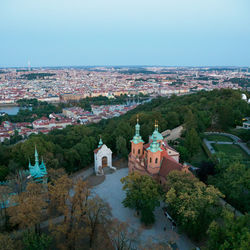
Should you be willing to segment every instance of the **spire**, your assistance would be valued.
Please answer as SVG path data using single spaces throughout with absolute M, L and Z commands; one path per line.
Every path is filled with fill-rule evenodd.
M 98 148 L 102 146 L 103 144 L 101 136 L 100 137 Z
M 140 131 L 139 118 L 138 113 L 137 116 L 137 123 L 135 127 L 136 134 L 135 132 L 136 137 L 137 136 L 140 136 Z
M 140 135 L 140 131 L 139 118 L 137 114 L 137 124 L 135 126 L 135 134 L 132 141 L 136 144 L 140 142 L 141 142 L 145 143 L 144 142 L 141 137 Z
M 158 133 L 158 122 L 159 121 L 155 120 L 155 129 Z
M 35 144 L 35 164 L 39 164 L 39 160 L 37 151 L 36 146 Z
M 155 120 L 155 126 L 154 124 L 155 128 L 155 129 L 152 135 L 151 137 L 150 135 L 150 139 L 153 140 L 153 136 L 155 136 L 157 141 L 162 140 L 163 140 L 163 137 L 161 133 L 159 132 L 158 127 L 158 122 L 159 121 Z
M 159 132 L 158 132 L 157 128 L 156 128 L 152 135 L 152 137 L 151 137 L 153 141 L 152 142 L 150 145 L 151 146 L 147 149 L 150 150 L 152 152 L 162 151 L 162 148 L 161 150 L 160 145 L 157 141 Z
M 42 161 L 40 165 L 40 169 L 41 169 L 43 175 L 46 175 L 47 173 L 46 167 L 44 163 L 43 157 L 42 156 Z

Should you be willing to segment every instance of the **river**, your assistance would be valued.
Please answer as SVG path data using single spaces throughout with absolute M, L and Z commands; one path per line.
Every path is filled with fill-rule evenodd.
M 8 114 L 9 115 L 16 115 L 20 109 L 20 107 L 16 106 L 4 106 L 0 107 L 0 112 L 4 112 Z M 31 109 L 31 108 L 32 107 L 28 108 Z

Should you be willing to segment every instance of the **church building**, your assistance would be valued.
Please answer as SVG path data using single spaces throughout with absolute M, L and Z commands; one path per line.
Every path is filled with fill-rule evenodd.
M 112 152 L 110 148 L 109 148 L 104 144 L 103 143 L 101 137 L 99 143 L 98 147 L 94 151 L 94 170 L 97 176 L 98 175 L 103 175 L 105 174 L 104 170 L 107 168 L 112 170 L 114 171 L 117 169 L 113 166 L 112 165 Z
M 140 135 L 140 126 L 137 118 L 137 123 L 135 127 L 135 134 L 131 142 L 131 151 L 128 158 L 128 162 L 129 172 L 137 172 L 141 174 L 151 176 L 162 184 L 164 184 L 166 180 L 166 176 L 173 170 L 189 172 L 188 167 L 179 163 L 179 153 L 168 145 L 161 134 L 158 130 L 158 124 L 155 124 L 155 129 L 153 133 L 149 138 L 149 142 L 145 144 Z

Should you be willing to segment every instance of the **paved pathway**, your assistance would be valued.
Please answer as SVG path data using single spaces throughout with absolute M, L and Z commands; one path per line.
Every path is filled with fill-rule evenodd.
M 141 229 L 141 224 L 139 218 L 134 216 L 135 211 L 128 208 L 125 208 L 122 204 L 122 202 L 125 197 L 125 193 L 122 189 L 122 184 L 120 181 L 121 178 L 128 175 L 128 168 L 124 168 L 116 171 L 115 173 L 106 176 L 105 181 L 92 189 L 94 193 L 100 196 L 104 201 L 108 202 L 112 209 L 112 215 L 116 218 L 122 221 L 129 223 L 133 228 L 137 229 Z M 190 240 L 184 235 L 180 235 L 171 229 L 171 224 L 164 215 L 163 211 L 159 206 L 155 212 L 156 221 L 152 228 L 142 230 L 141 238 L 142 242 L 146 242 L 150 237 L 152 240 L 165 242 L 169 240 L 172 240 L 176 242 L 180 250 L 186 250 L 194 248 L 194 246 Z M 164 227 L 168 228 L 164 231 Z
M 247 143 L 243 143 L 240 138 L 234 135 L 226 133 L 214 132 L 206 132 L 204 133 L 208 135 L 211 134 L 211 135 L 214 134 L 221 135 L 229 137 L 233 140 L 233 142 L 229 142 L 215 141 L 210 141 L 206 139 L 203 140 L 210 152 L 213 154 L 215 153 L 215 151 L 211 144 L 217 143 L 218 144 L 234 144 L 239 145 L 249 156 L 250 154 L 250 150 L 246 144 Z

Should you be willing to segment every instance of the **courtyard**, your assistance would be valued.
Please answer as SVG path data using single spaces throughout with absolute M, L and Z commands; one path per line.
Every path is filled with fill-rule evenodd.
M 177 230 L 173 231 L 171 223 L 167 219 L 164 215 L 162 208 L 158 207 L 155 211 L 155 215 L 156 219 L 155 224 L 149 228 L 145 228 L 141 226 L 140 219 L 135 215 L 135 211 L 130 209 L 123 206 L 122 202 L 125 197 L 125 193 L 122 189 L 122 184 L 120 181 L 121 178 L 128 175 L 128 168 L 122 168 L 111 174 L 106 175 L 104 181 L 100 184 L 94 187 L 93 187 L 92 191 L 99 196 L 106 202 L 111 206 L 112 212 L 113 217 L 119 219 L 120 221 L 127 222 L 133 229 L 137 230 L 141 230 L 140 242 L 145 242 L 150 239 L 155 242 L 160 242 L 175 241 L 177 244 L 179 249 L 184 250 L 191 249 L 195 247 L 188 237 L 182 234 L 178 234 Z M 164 231 L 164 227 L 166 227 L 166 231 Z

